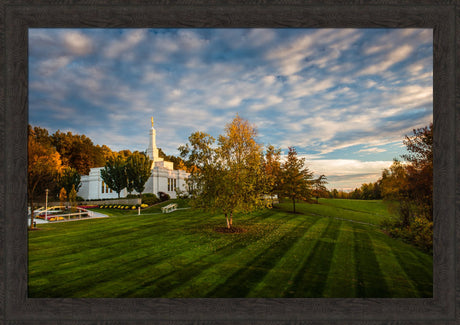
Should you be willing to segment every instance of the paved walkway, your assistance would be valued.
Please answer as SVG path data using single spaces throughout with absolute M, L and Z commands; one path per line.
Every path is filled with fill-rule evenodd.
M 76 218 L 68 220 L 53 221 L 51 222 L 38 218 L 34 218 L 34 222 L 37 224 L 46 224 L 51 223 L 66 222 L 73 221 L 88 220 L 98 218 L 106 218 L 110 216 L 98 212 L 90 211 L 89 211 L 91 216 L 89 217 L 78 219 Z M 31 218 L 28 218 L 28 226 L 32 225 L 31 224 Z

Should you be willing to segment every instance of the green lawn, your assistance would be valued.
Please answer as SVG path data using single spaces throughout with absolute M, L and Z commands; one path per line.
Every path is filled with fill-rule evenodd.
M 398 240 L 387 237 L 376 225 L 387 213 L 381 201 L 320 200 L 320 204 L 297 204 L 298 214 L 290 213 L 291 204 L 282 204 L 274 209 L 236 217 L 233 225 L 245 228 L 245 233 L 218 233 L 214 228 L 226 225 L 222 215 L 199 212 L 193 209 L 179 210 L 169 214 L 160 214 L 158 206 L 142 211 L 142 215 L 137 216 L 137 211 L 99 210 L 114 216 L 109 218 L 40 225 L 41 230 L 29 232 L 29 297 L 432 297 L 432 257 Z

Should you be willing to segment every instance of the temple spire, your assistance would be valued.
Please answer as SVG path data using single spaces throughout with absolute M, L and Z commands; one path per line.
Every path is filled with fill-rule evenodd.
M 147 149 L 147 154 L 150 159 L 154 162 L 159 161 L 164 161 L 162 160 L 164 159 L 159 157 L 159 151 L 156 145 L 156 131 L 154 127 L 154 120 L 152 116 L 151 119 L 151 127 L 149 137 L 149 146 Z

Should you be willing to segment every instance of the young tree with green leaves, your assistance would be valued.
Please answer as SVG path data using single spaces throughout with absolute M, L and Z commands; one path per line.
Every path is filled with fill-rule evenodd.
M 120 156 L 118 155 L 109 159 L 106 163 L 105 167 L 101 171 L 101 177 L 108 187 L 115 191 L 118 195 L 118 198 L 120 198 L 120 193 L 123 189 L 127 187 L 126 166 L 126 161 Z
M 217 194 L 218 175 L 217 158 L 214 146 L 215 139 L 207 133 L 198 131 L 191 134 L 188 139 L 189 143 L 178 148 L 181 157 L 190 174 L 187 180 L 188 192 L 191 199 L 190 203 L 192 206 L 206 210 L 213 210 L 216 208 L 215 203 Z
M 277 194 L 279 198 L 280 187 L 281 169 L 281 149 L 275 149 L 274 145 L 270 145 L 266 147 L 265 155 L 263 161 L 263 169 L 266 189 L 266 193 L 272 198 Z M 272 203 L 273 205 L 273 198 Z
M 151 175 L 151 167 L 153 161 L 147 156 L 143 153 L 140 153 L 136 151 L 128 157 L 126 164 L 127 183 L 129 187 L 133 189 L 139 193 L 142 199 L 142 193 L 145 188 L 145 184 Z
M 327 177 L 324 175 L 320 175 L 317 179 L 313 180 L 312 185 L 313 192 L 311 193 L 315 196 L 316 200 L 316 203 L 318 203 L 319 196 L 320 197 L 324 197 L 328 192 L 326 187 L 325 184 L 327 184 Z
M 73 185 L 78 193 L 79 188 L 80 190 L 81 184 L 81 177 L 77 170 L 71 167 L 66 166 L 68 167 L 64 167 L 62 172 L 59 178 L 59 187 L 66 189 L 66 193 L 70 193 Z
M 296 212 L 295 207 L 296 200 L 307 200 L 311 195 L 311 182 L 313 175 L 305 165 L 305 158 L 298 158 L 296 150 L 294 147 L 289 147 L 287 159 L 282 166 L 282 171 L 281 184 L 282 194 L 292 200 L 294 213 Z

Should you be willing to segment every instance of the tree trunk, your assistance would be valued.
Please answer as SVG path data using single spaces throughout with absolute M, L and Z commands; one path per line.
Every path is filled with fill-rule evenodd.
M 296 213 L 295 204 L 295 198 L 293 198 L 293 212 Z
M 233 214 L 231 211 L 230 216 L 230 227 L 232 227 L 232 220 Z
M 226 219 L 227 223 L 227 228 L 230 229 L 231 227 L 228 216 L 228 214 L 225 214 Z
M 34 207 L 32 199 L 30 202 L 31 210 L 31 222 L 30 229 L 33 229 L 34 227 Z

